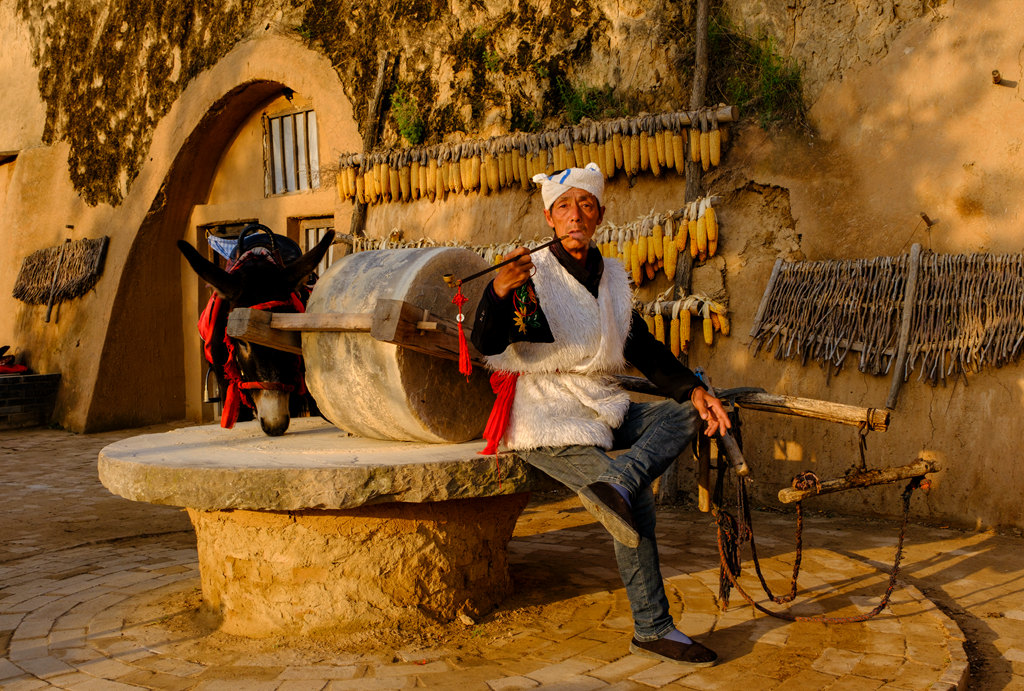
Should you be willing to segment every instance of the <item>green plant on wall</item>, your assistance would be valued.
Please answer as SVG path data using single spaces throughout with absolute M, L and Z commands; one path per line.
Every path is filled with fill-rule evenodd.
M 721 16 L 714 16 L 709 22 L 709 101 L 719 100 L 737 105 L 746 113 L 756 116 L 763 127 L 789 123 L 804 127 L 808 126 L 799 67 L 793 59 L 779 55 L 774 39 L 765 36 L 755 39 L 740 34 Z
M 416 97 L 404 87 L 398 86 L 391 96 L 391 114 L 398 132 L 409 144 L 414 146 L 423 142 L 426 134 L 425 122 L 419 110 L 419 106 Z
M 620 116 L 627 114 L 625 106 L 615 97 L 611 86 L 593 87 L 582 84 L 573 84 L 559 76 L 555 82 L 565 116 L 570 124 L 576 124 L 585 118 L 597 119 Z

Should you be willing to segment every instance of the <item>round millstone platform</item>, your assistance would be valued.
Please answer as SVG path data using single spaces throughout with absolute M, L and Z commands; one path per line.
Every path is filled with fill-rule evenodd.
M 99 460 L 100 481 L 113 493 L 138 501 L 187 507 L 196 533 L 204 606 L 222 617 L 222 631 L 252 637 L 326 629 L 351 630 L 373 625 L 449 621 L 461 614 L 476 616 L 492 609 L 511 592 L 506 546 L 531 489 L 551 485 L 541 474 L 511 456 L 497 460 L 477 454 L 483 443 L 435 444 L 373 440 L 349 435 L 321 420 L 296 420 L 287 435 L 267 438 L 253 422 L 228 431 L 212 425 L 126 439 L 103 448 Z

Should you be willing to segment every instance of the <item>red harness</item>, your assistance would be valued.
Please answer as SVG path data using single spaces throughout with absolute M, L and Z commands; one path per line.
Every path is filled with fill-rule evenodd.
M 225 397 L 220 426 L 231 429 L 236 422 L 243 403 L 251 409 L 256 409 L 246 391 L 257 389 L 296 392 L 303 396 L 306 392 L 301 356 L 296 359 L 295 383 L 264 381 L 244 381 L 235 354 L 235 344 L 225 331 L 230 304 L 215 293 L 208 302 L 198 322 L 199 333 L 204 343 L 204 357 L 211 365 L 221 366 L 228 386 Z M 249 309 L 270 310 L 283 307 L 295 312 L 304 312 L 305 308 L 300 296 L 293 291 L 287 300 L 270 301 L 253 305 Z M 227 354 L 224 363 L 217 363 L 217 346 L 223 346 Z M 229 266 L 228 271 L 233 273 L 248 257 L 244 256 Z

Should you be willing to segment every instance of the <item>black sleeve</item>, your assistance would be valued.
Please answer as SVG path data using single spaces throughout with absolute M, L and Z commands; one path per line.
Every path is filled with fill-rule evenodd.
M 629 333 L 624 350 L 625 359 L 647 377 L 658 389 L 664 395 L 682 403 L 689 402 L 693 389 L 699 386 L 705 388 L 698 377 L 678 360 L 666 346 L 654 338 L 640 313 L 634 310 Z
M 489 283 L 480 300 L 473 325 L 471 339 L 479 352 L 484 355 L 494 355 L 503 352 L 510 344 L 518 342 L 553 343 L 554 339 L 548 323 L 539 303 L 532 279 L 511 293 L 504 299 L 499 298 L 493 288 L 493 281 Z
M 474 322 L 472 327 L 471 340 L 476 349 L 483 355 L 494 355 L 503 352 L 510 343 L 508 324 L 513 321 L 513 306 L 511 295 L 501 300 L 493 290 L 493 281 L 488 284 L 478 304 Z

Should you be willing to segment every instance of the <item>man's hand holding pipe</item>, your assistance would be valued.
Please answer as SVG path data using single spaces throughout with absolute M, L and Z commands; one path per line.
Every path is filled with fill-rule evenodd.
M 513 291 L 527 282 L 536 271 L 528 249 L 524 247 L 520 247 L 506 255 L 506 259 L 513 257 L 520 257 L 515 261 L 510 263 L 499 270 L 493 281 L 493 289 L 499 298 L 504 299 Z

